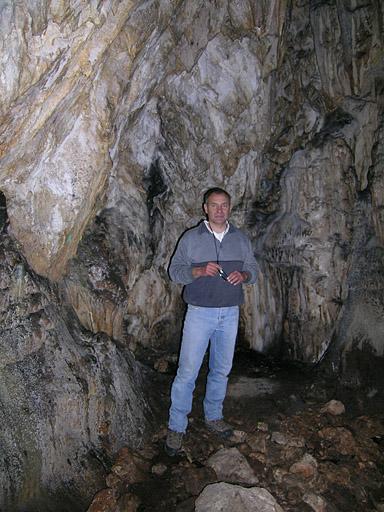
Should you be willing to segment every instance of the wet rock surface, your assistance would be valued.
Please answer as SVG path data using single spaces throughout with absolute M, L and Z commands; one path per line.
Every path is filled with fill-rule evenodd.
M 226 419 L 236 427 L 233 438 L 224 441 L 207 431 L 202 420 L 201 400 L 204 388 L 204 374 L 199 379 L 189 428 L 181 454 L 173 458 L 167 456 L 163 449 L 166 428 L 163 424 L 142 453 L 120 453 L 119 460 L 130 466 L 134 461 L 140 469 L 150 461 L 151 470 L 144 472 L 142 482 L 128 476 L 117 483 L 107 479 L 106 500 L 99 505 L 99 494 L 87 512 L 120 512 L 118 500 L 137 498 L 135 511 L 168 511 L 185 512 L 217 510 L 275 512 L 283 510 L 287 512 L 369 512 L 380 511 L 384 505 L 384 434 L 383 395 L 369 398 L 365 392 L 342 388 L 336 381 L 325 380 L 316 372 L 309 372 L 301 368 L 284 367 L 264 358 L 259 358 L 239 348 L 229 386 L 236 390 L 236 382 L 249 378 L 257 389 L 257 379 L 263 379 L 259 392 L 250 397 L 245 391 L 242 397 L 237 390 L 234 396 L 228 396 L 225 405 Z M 158 389 L 162 388 L 163 417 L 166 417 L 168 403 L 166 392 L 173 374 L 159 374 Z M 277 384 L 266 395 L 264 383 L 270 379 Z

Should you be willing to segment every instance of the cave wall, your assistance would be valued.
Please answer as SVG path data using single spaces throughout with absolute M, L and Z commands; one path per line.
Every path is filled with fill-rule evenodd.
M 278 352 L 285 357 L 315 363 L 324 356 L 338 332 L 339 323 L 350 307 L 351 277 L 354 265 L 362 266 L 355 254 L 369 242 L 379 255 L 383 240 L 383 182 L 381 160 L 383 57 L 383 10 L 380 2 L 243 2 L 114 2 L 71 4 L 66 2 L 4 3 L 1 11 L 2 37 L 12 42 L 1 63 L 2 117 L 0 186 L 7 199 L 11 230 L 33 270 L 60 284 L 83 325 L 94 333 L 104 332 L 131 345 L 162 346 L 178 335 L 180 306 L 179 289 L 169 284 L 166 271 L 175 242 L 185 228 L 200 220 L 202 191 L 213 185 L 225 186 L 234 197 L 233 220 L 249 232 L 262 268 L 258 285 L 248 292 L 249 303 L 244 310 L 244 335 L 255 350 Z M 355 225 L 361 192 L 369 203 L 365 227 Z M 370 344 L 382 355 L 379 324 Z
M 21 256 L 13 240 L 3 232 L 8 220 L 4 214 L 0 227 L 2 231 L 0 249 L 0 397 L 1 405 L 0 426 L 0 506 L 2 510 L 54 511 L 85 510 L 92 496 L 104 483 L 105 473 L 111 465 L 116 451 L 127 444 L 133 447 L 141 446 L 143 439 L 150 429 L 152 414 L 146 391 L 146 375 L 128 350 L 123 350 L 105 333 L 94 334 L 82 328 L 70 308 L 64 308 L 59 299 L 59 293 L 49 282 L 35 274 Z
M 247 289 L 247 302 L 242 311 L 241 335 L 253 349 L 312 364 L 322 363 L 357 385 L 374 379 L 370 367 L 378 367 L 384 352 L 383 296 L 384 190 L 383 160 L 384 10 L 380 0 L 289 1 L 203 0 L 96 1 L 40 0 L 33 2 L 4 0 L 0 5 L 0 192 L 3 220 L 2 243 L 18 255 L 8 261 L 2 285 L 2 319 L 8 318 L 11 305 L 15 322 L 25 325 L 14 345 L 9 318 L 0 332 L 2 351 L 9 354 L 2 366 L 2 399 L 9 404 L 18 392 L 31 408 L 28 388 L 15 366 L 25 364 L 33 374 L 36 363 L 31 358 L 42 357 L 39 366 L 60 368 L 61 379 L 71 375 L 64 353 L 67 349 L 76 360 L 88 357 L 100 343 L 110 364 L 117 364 L 125 393 L 146 402 L 138 381 L 128 376 L 138 373 L 138 365 L 125 349 L 177 350 L 183 310 L 179 287 L 170 283 L 166 271 L 178 236 L 200 220 L 202 193 L 211 186 L 224 186 L 233 196 L 232 222 L 244 228 L 251 238 L 261 270 L 257 284 Z M 12 295 L 19 268 L 25 268 L 36 292 L 23 295 L 23 304 L 32 304 L 34 295 L 50 296 L 55 312 L 54 342 L 39 339 Z M 37 394 L 47 408 L 40 422 L 65 418 L 66 411 L 48 405 L 52 387 Z M 126 437 L 135 445 L 136 422 L 119 435 L 110 427 L 112 452 Z M 89 384 L 77 393 L 77 407 L 87 399 L 92 370 L 79 368 L 74 372 Z M 113 413 L 103 406 L 97 424 L 120 409 L 122 399 L 112 390 Z M 90 419 L 84 419 L 77 429 L 86 454 L 96 441 L 81 434 Z M 96 380 L 100 398 L 106 395 L 103 364 Z M 125 414 L 139 419 L 134 403 Z M 16 348 L 28 338 L 28 350 Z M 8 433 L 3 442 L 10 446 L 14 442 Z M 60 432 L 49 433 L 51 439 L 60 438 Z M 63 402 L 72 401 L 70 389 Z M 21 400 L 17 414 L 24 415 Z M 79 342 L 85 335 L 91 342 Z

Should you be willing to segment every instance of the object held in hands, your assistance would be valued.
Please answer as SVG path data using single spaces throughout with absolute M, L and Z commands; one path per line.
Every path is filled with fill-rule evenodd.
M 221 278 L 225 280 L 226 281 L 228 280 L 228 276 L 226 272 L 220 267 L 218 271 L 219 274 Z

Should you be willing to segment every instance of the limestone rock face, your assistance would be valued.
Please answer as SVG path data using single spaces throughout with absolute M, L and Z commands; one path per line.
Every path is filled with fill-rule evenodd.
M 14 235 L 19 240 L 30 263 L 39 273 L 54 279 L 62 275 L 67 260 L 76 253 L 77 245 L 85 226 L 94 213 L 96 200 L 104 189 L 112 165 L 109 153 L 116 102 L 121 99 L 121 84 L 116 73 L 108 67 L 118 66 L 120 73 L 127 73 L 131 60 L 127 54 L 119 61 L 118 52 L 114 52 L 113 46 L 134 6 L 132 1 L 112 2 L 97 9 L 93 3 L 81 2 L 72 8 L 70 2 L 40 2 L 31 7 L 30 2 L 3 2 L 1 16 L 3 47 L 11 46 L 0 63 L 1 95 L 6 100 L 1 107 L 2 120 L 1 149 L 1 187 L 7 197 L 10 221 Z M 109 79 L 96 79 L 96 75 L 108 74 Z M 108 58 L 108 52 L 112 52 L 115 58 Z
M 95 492 L 102 486 L 105 470 L 118 448 L 126 444 L 139 446 L 150 425 L 151 412 L 145 392 L 145 376 L 129 352 L 121 349 L 105 334 L 94 335 L 82 328 L 71 313 L 60 306 L 56 293 L 47 283 L 29 271 L 15 249 L 13 242 L 3 234 L 0 241 L 0 361 L 1 424 L 0 441 L 1 447 L 0 498 L 1 508 L 5 510 L 57 511 L 84 510 Z
M 209 186 L 224 186 L 233 196 L 232 220 L 250 235 L 260 267 L 258 283 L 247 289 L 240 334 L 256 350 L 310 363 L 323 362 L 357 384 L 379 377 L 384 351 L 383 299 L 384 189 L 383 155 L 384 9 L 378 0 L 339 2 L 252 2 L 248 0 L 106 0 L 98 2 L 60 0 L 2 1 L 0 7 L 0 222 L 5 240 L 14 240 L 23 259 L 13 259 L 2 281 L 18 275 L 20 261 L 54 287 L 57 316 L 72 315 L 79 331 L 63 340 L 64 347 L 73 343 L 82 329 L 101 343 L 108 359 L 123 367 L 132 359 L 118 359 L 117 348 L 150 347 L 177 350 L 183 309 L 179 287 L 168 282 L 167 267 L 179 235 L 202 219 L 201 196 Z M 27 361 L 28 351 L 11 342 L 10 331 L 2 330 L 1 344 L 9 354 L 2 371 L 7 373 L 13 360 Z M 43 347 L 44 368 L 56 362 L 57 351 Z M 81 342 L 71 354 L 88 353 Z M 14 308 L 14 318 L 24 318 L 20 308 Z M 92 380 L 89 366 L 81 380 Z M 69 375 L 60 356 L 60 373 Z M 12 388 L 25 386 L 20 375 Z M 67 412 L 57 409 L 57 418 L 63 418 Z M 24 298 L 33 304 L 33 294 Z
M 178 287 L 169 285 L 166 271 L 177 237 L 201 218 L 201 193 L 213 184 L 226 187 L 233 195 L 233 222 L 243 226 L 251 237 L 262 269 L 257 286 L 248 289 L 248 302 L 243 313 L 243 333 L 255 350 L 280 352 L 286 357 L 314 363 L 322 359 L 352 307 L 360 310 L 360 300 L 352 299 L 351 277 L 363 246 L 374 245 L 378 260 L 383 242 L 382 215 L 383 187 L 381 143 L 383 55 L 381 24 L 384 13 L 376 1 L 353 8 L 325 3 L 289 6 L 280 0 L 256 6 L 249 2 L 135 2 L 129 1 L 92 4 L 40 1 L 33 8 L 27 3 L 4 3 L 1 13 L 2 37 L 12 43 L 0 62 L 2 113 L 0 188 L 6 196 L 10 227 L 30 265 L 39 273 L 61 283 L 63 294 L 87 330 L 106 333 L 131 344 L 162 345 L 177 334 L 181 324 L 175 318 L 181 310 Z M 336 336 L 347 346 L 359 346 L 357 330 L 380 357 L 383 353 L 381 322 L 370 332 L 358 321 Z M 363 192 L 367 209 L 360 237 L 356 220 Z M 358 267 L 360 273 L 368 255 L 364 253 Z

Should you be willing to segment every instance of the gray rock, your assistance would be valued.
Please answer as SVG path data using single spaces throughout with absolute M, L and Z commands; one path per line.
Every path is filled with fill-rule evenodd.
M 232 436 L 230 437 L 230 441 L 235 444 L 239 444 L 244 443 L 247 439 L 247 433 L 244 431 L 239 430 L 235 429 L 233 432 Z
M 152 466 L 151 471 L 154 475 L 158 476 L 162 476 L 167 470 L 168 469 L 166 465 L 161 463 L 159 463 Z
M 345 407 L 343 403 L 337 400 L 332 400 L 328 402 L 327 402 L 321 410 L 321 412 L 326 413 L 328 413 L 335 416 L 340 415 L 345 413 Z
M 292 465 L 289 470 L 291 474 L 292 473 L 304 478 L 312 478 L 316 475 L 317 471 L 317 467 L 318 465 L 316 460 L 311 454 L 305 453 L 301 459 L 293 464 Z
M 273 432 L 271 438 L 272 442 L 273 442 L 279 445 L 291 447 L 304 447 L 305 445 L 305 441 L 303 437 L 289 435 L 278 431 L 274 431 L 276 432 Z
M 195 512 L 283 512 L 283 510 L 278 504 L 272 495 L 266 489 L 257 487 L 245 488 L 225 483 L 220 483 L 207 486 L 196 500 L 195 507 Z
M 214 470 L 219 480 L 234 483 L 241 483 L 250 485 L 258 483 L 258 479 L 254 473 L 247 460 L 239 451 L 236 447 L 231 448 L 223 448 L 207 459 L 207 465 Z
M 326 512 L 327 508 L 327 504 L 326 500 L 322 497 L 312 493 L 306 493 L 303 497 L 303 502 L 308 504 L 314 512 Z
M 268 432 L 258 431 L 253 434 L 249 434 L 247 437 L 246 441 L 252 450 L 256 452 L 267 453 L 267 443 L 270 438 L 270 434 Z

